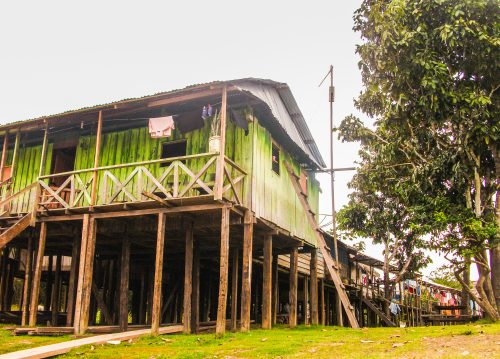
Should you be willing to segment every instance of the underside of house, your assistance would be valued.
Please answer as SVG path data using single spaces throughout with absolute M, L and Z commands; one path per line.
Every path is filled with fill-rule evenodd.
M 319 184 L 314 174 L 326 166 L 288 86 L 269 80 L 244 79 L 197 85 L 174 91 L 102 105 L 0 126 L 3 139 L 0 165 L 1 213 L 0 320 L 34 328 L 42 324 L 79 334 L 94 331 L 124 331 L 132 327 L 150 327 L 154 335 L 164 325 L 182 322 L 185 332 L 196 332 L 214 324 L 219 335 L 228 329 L 248 331 L 253 323 L 269 329 L 274 323 L 298 324 L 395 325 L 382 311 L 383 301 L 376 293 L 374 281 L 363 283 L 361 272 L 374 278 L 373 269 L 381 264 L 345 245 L 339 245 L 339 264 L 334 261 L 332 239 L 318 227 Z M 422 305 L 416 300 L 410 306 L 416 323 L 422 322 Z

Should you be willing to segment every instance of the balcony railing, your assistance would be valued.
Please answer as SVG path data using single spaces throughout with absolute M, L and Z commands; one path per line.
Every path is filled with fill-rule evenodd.
M 217 163 L 220 159 L 219 153 L 204 153 L 193 155 L 131 163 L 80 170 L 49 175 L 40 177 L 38 182 L 40 186 L 40 196 L 37 210 L 64 209 L 68 210 L 93 206 L 103 206 L 124 203 L 131 203 L 151 201 L 155 199 L 163 201 L 204 196 L 214 196 L 216 171 Z M 222 197 L 235 203 L 242 204 L 243 188 L 243 182 L 247 173 L 230 159 L 225 158 L 223 176 Z M 94 203 L 92 203 L 92 189 L 95 179 L 98 184 Z

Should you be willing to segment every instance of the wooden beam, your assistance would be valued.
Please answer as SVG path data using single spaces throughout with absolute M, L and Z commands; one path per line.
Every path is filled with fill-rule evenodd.
M 306 325 L 310 324 L 309 323 L 309 313 L 308 309 L 309 301 L 309 288 L 308 277 L 304 275 L 303 280 L 303 304 L 302 308 L 303 316 L 303 323 Z
M 130 259 L 130 240 L 126 234 L 123 239 L 121 251 L 121 261 L 120 280 L 119 303 L 119 325 L 121 331 L 126 331 L 128 328 L 128 304 L 129 281 Z
M 48 257 L 48 262 L 46 278 L 45 292 L 44 311 L 49 311 L 50 309 L 52 293 L 53 279 L 53 256 L 51 255 L 49 256 Z
M 290 277 L 289 300 L 290 307 L 289 314 L 289 323 L 290 329 L 297 326 L 297 309 L 298 304 L 297 300 L 298 288 L 298 248 L 296 247 L 291 250 L 290 255 Z
M 225 85 L 222 90 L 222 100 L 220 114 L 220 149 L 216 165 L 216 171 L 214 189 L 214 200 L 221 200 L 223 195 L 224 177 L 225 146 L 226 130 L 226 124 L 227 102 L 227 88 Z
M 183 309 L 183 317 L 184 333 L 191 333 L 191 321 L 192 309 L 191 305 L 193 288 L 193 248 L 194 244 L 193 229 L 192 223 L 189 223 L 186 229 L 185 238 L 185 257 L 184 280 L 184 286 Z
M 76 335 L 80 335 L 84 334 L 88 326 L 90 306 L 90 300 L 92 285 L 94 259 L 96 236 L 96 220 L 88 214 L 85 214 L 83 219 L 81 244 L 78 282 L 76 298 L 74 325 L 74 331 Z
M 33 276 L 32 293 L 30 305 L 29 322 L 29 326 L 36 326 L 37 315 L 40 286 L 44 253 L 45 249 L 47 230 L 47 223 L 42 223 L 40 227 L 40 234 L 39 238 L 35 268 Z
M 26 325 L 28 321 L 29 301 L 31 285 L 31 278 L 33 255 L 33 233 L 30 233 L 28 238 L 26 259 L 25 266 L 25 275 L 23 291 L 23 303 L 22 310 L 21 325 L 24 326 Z
M 20 143 L 21 131 L 19 128 L 16 133 L 14 148 L 12 161 L 11 168 L 11 177 L 14 178 L 17 170 L 17 165 L 19 154 Z
M 242 277 L 241 304 L 241 331 L 246 332 L 250 330 L 251 295 L 252 262 L 253 222 L 253 215 L 250 210 L 246 210 L 244 218 L 243 241 Z
M 272 325 L 272 235 L 266 235 L 264 238 L 263 271 L 263 278 L 262 301 L 262 329 L 271 329 Z
M 228 291 L 229 255 L 229 231 L 230 207 L 223 207 L 222 211 L 221 222 L 220 256 L 219 288 L 218 301 L 216 332 L 216 336 L 221 336 L 225 333 L 226 325 L 226 314 Z
M 237 312 L 238 304 L 239 270 L 239 247 L 234 247 L 232 251 L 232 271 L 231 278 L 232 282 L 231 289 L 232 287 L 231 300 L 231 317 L 230 326 L 232 331 L 237 331 Z
M 321 279 L 320 282 L 320 303 L 321 321 L 321 325 L 326 325 L 326 321 L 325 314 L 326 316 L 325 309 L 325 290 L 324 279 Z
M 278 260 L 278 255 L 274 253 L 273 258 L 272 269 L 273 275 L 272 273 L 273 278 L 272 291 L 272 325 L 275 325 L 277 322 L 277 316 L 279 309 L 279 283 Z
M 161 317 L 161 305 L 162 283 L 163 267 L 164 247 L 165 237 L 166 215 L 162 213 L 158 215 L 157 241 L 156 244 L 155 272 L 153 289 L 152 308 L 151 317 L 152 315 L 151 328 L 151 334 L 157 336 L 159 333 L 159 329 Z
M 310 266 L 310 298 L 311 306 L 310 304 L 311 314 L 311 325 L 319 325 L 318 304 L 318 277 L 317 254 L 317 250 L 313 250 L 311 253 Z
M 54 283 L 52 288 L 51 305 L 52 316 L 51 317 L 51 326 L 57 326 L 58 315 L 60 308 L 60 302 L 61 280 L 62 280 L 61 275 L 61 267 L 62 257 L 59 253 L 56 257 L 56 263 Z
M 8 147 L 8 137 L 9 135 L 8 130 L 4 136 L 4 138 L 2 152 L 0 163 L 0 182 L 2 182 L 4 180 L 3 175 L 5 164 L 6 164 Z
M 190 326 L 193 333 L 198 333 L 200 324 L 200 250 L 198 242 L 193 242 L 193 263 L 192 284 L 191 309 L 192 313 L 190 318 L 191 322 Z
M 73 326 L 73 322 L 75 307 L 75 301 L 77 282 L 77 278 L 76 278 L 79 266 L 80 248 L 80 239 L 81 237 L 79 232 L 76 232 L 73 240 L 71 262 L 70 269 L 68 286 L 67 303 L 67 309 L 66 326 Z
M 102 109 L 98 114 L 97 130 L 96 137 L 95 153 L 94 160 L 94 167 L 92 184 L 91 193 L 91 201 L 90 205 L 93 206 L 96 204 L 98 185 L 97 180 L 98 182 L 98 171 L 96 170 L 99 166 L 100 154 L 101 145 L 102 141 L 102 121 L 103 123 Z

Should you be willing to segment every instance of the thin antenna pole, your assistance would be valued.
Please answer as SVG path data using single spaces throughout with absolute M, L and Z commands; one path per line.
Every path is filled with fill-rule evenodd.
M 329 75 L 330 75 L 329 97 L 330 117 L 330 157 L 331 197 L 331 201 L 332 233 L 334 245 L 335 259 L 336 264 L 338 269 L 340 268 L 339 264 L 337 230 L 336 221 L 335 198 L 335 192 L 334 188 L 335 178 L 335 172 L 333 169 L 333 154 L 334 156 L 333 147 L 333 142 L 334 138 L 333 131 L 333 105 L 335 98 L 335 91 L 333 83 L 333 67 L 334 66 L 330 65 Z M 336 301 L 337 323 L 339 326 L 343 326 L 343 320 L 342 307 L 340 299 L 337 292 Z

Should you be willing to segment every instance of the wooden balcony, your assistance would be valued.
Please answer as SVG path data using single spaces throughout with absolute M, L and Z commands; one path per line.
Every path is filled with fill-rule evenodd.
M 206 200 L 223 199 L 242 205 L 244 179 L 247 173 L 229 158 L 223 158 L 222 186 L 216 186 L 217 166 L 222 157 L 216 153 L 204 153 L 194 155 L 115 165 L 54 174 L 40 177 L 38 182 L 39 188 L 39 195 L 35 203 L 35 207 L 38 212 L 79 212 L 94 208 L 101 210 L 119 208 L 134 208 L 138 206 L 173 205 L 180 203 L 197 203 L 202 199 Z

